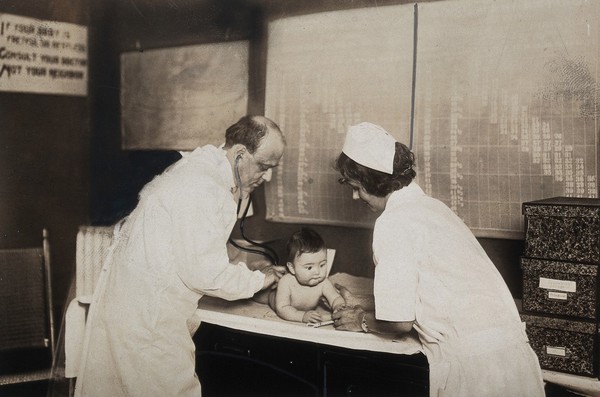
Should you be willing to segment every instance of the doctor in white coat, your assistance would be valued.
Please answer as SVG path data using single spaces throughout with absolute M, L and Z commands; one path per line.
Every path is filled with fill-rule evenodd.
M 260 270 L 253 270 L 241 264 L 230 264 L 227 253 L 226 243 L 237 218 L 236 210 L 238 197 L 245 196 L 270 177 L 271 169 L 277 166 L 284 150 L 284 138 L 279 128 L 273 121 L 261 116 L 246 116 L 227 129 L 225 146 L 220 148 L 209 145 L 197 149 L 174 164 L 144 187 L 140 194 L 138 205 L 115 232 L 114 244 L 95 290 L 87 322 L 82 356 L 75 391 L 75 396 L 139 396 L 150 397 L 201 396 L 201 387 L 195 372 L 195 349 L 188 325 L 202 295 L 210 295 L 229 300 L 248 298 L 258 291 L 274 285 L 284 272 L 283 268 L 261 264 Z

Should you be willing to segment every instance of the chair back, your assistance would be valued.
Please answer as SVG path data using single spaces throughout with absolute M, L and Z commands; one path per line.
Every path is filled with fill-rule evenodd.
M 43 243 L 41 247 L 0 250 L 0 351 L 18 349 L 47 347 L 53 350 L 54 344 L 50 274 L 49 246 L 47 238 L 47 232 L 44 228 L 43 237 Z

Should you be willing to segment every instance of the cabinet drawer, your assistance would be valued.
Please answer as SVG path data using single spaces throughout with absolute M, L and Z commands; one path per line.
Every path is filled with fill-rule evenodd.
M 427 397 L 429 393 L 429 375 L 427 359 L 423 354 L 408 355 L 397 355 L 375 354 L 361 355 L 360 352 L 353 354 L 348 354 L 340 351 L 324 350 L 323 355 L 324 379 L 324 396 L 362 396 L 366 397 L 387 396 L 420 396 Z
M 316 366 L 318 351 L 314 345 L 261 335 L 252 334 L 206 323 L 202 323 L 194 337 L 196 348 L 196 371 L 202 386 L 202 396 L 207 397 L 277 397 L 282 396 L 319 397 L 319 372 Z
M 556 197 L 547 199 L 523 203 L 523 213 L 525 217 L 525 257 L 596 264 L 600 264 L 600 199 Z
M 523 271 L 523 309 L 527 312 L 585 318 L 595 320 L 597 316 L 598 300 L 598 266 L 578 263 L 526 258 L 521 258 L 521 267 Z
M 245 362 L 249 365 L 253 363 L 270 367 L 279 372 L 286 372 L 298 378 L 316 385 L 319 373 L 315 365 L 318 359 L 318 349 L 316 345 L 309 343 L 234 330 L 224 327 L 203 323 L 194 337 L 196 346 L 197 366 L 201 366 L 203 358 L 198 355 L 211 358 L 220 357 L 234 359 L 240 365 Z
M 537 355 L 542 368 L 562 372 L 586 376 L 598 376 L 598 330 L 596 322 L 567 320 L 543 316 L 524 314 L 520 316 L 526 323 L 526 329 L 530 344 Z

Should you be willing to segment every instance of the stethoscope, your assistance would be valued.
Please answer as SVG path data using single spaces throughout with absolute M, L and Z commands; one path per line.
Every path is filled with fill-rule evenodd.
M 242 238 L 251 245 L 264 249 L 266 251 L 247 247 L 243 247 L 238 244 L 230 237 L 229 242 L 230 244 L 240 250 L 261 255 L 270 260 L 274 265 L 278 265 L 279 259 L 277 253 L 269 246 L 252 240 L 245 235 L 244 226 L 245 221 L 252 199 L 252 195 L 249 193 L 247 202 L 240 221 L 239 227 Z M 236 214 L 239 214 L 243 202 L 242 195 L 242 184 L 238 168 L 238 163 L 242 155 L 238 155 L 235 160 L 235 175 L 239 192 L 239 195 Z

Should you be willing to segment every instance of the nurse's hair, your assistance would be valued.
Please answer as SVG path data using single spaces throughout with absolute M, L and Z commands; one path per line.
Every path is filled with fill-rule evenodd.
M 287 243 L 288 262 L 293 263 L 297 256 L 306 253 L 314 253 L 325 249 L 325 243 L 321 236 L 315 231 L 309 228 L 301 228 L 300 230 L 292 234 Z
M 271 120 L 263 116 L 247 115 L 241 118 L 234 124 L 227 128 L 225 135 L 225 148 L 230 148 L 236 144 L 243 144 L 251 154 L 255 153 L 261 142 L 268 132 L 276 132 L 283 140 L 283 135 L 278 125 Z
M 410 184 L 417 174 L 414 169 L 415 163 L 415 158 L 413 153 L 409 150 L 407 146 L 396 141 L 393 168 L 393 174 L 389 174 L 366 167 L 356 162 L 342 152 L 335 162 L 334 168 L 339 171 L 342 177 L 338 181 L 343 184 L 353 181 L 359 183 L 365 190 L 369 194 L 379 197 L 383 197 Z

